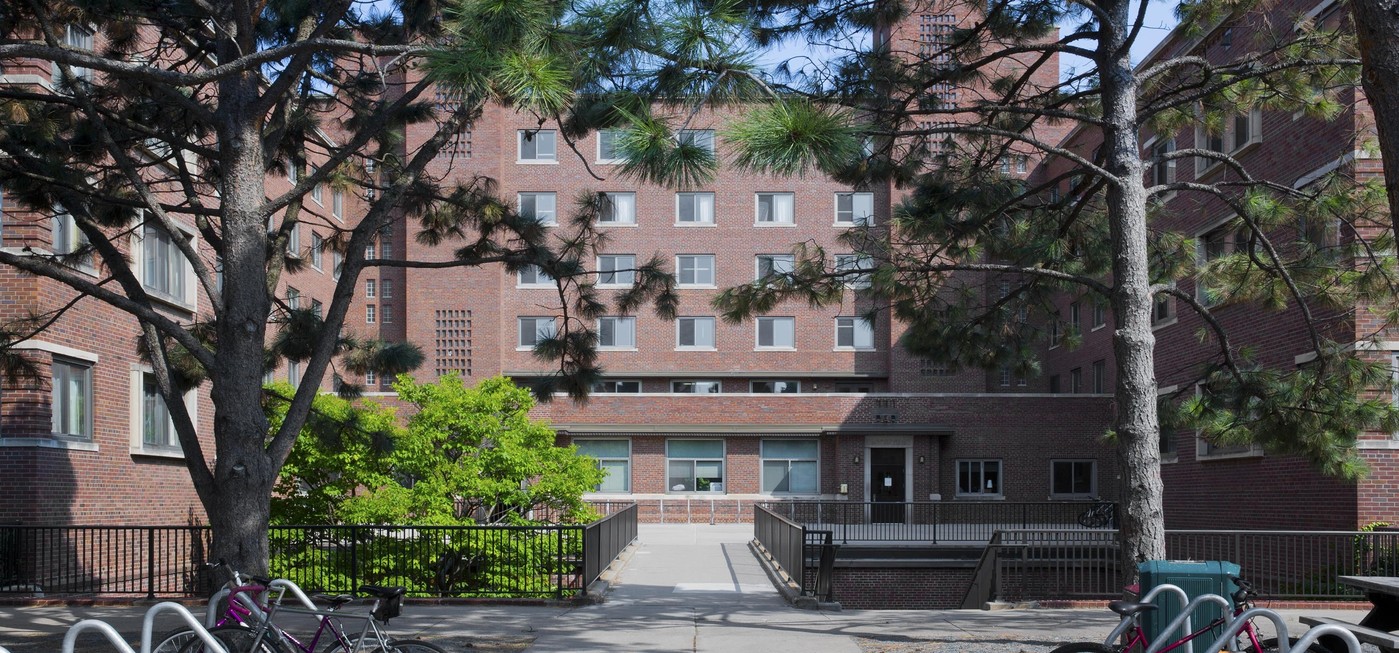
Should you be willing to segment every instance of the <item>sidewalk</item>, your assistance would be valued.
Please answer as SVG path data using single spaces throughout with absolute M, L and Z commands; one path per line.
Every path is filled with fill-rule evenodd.
M 1101 641 L 1118 619 L 1107 610 L 915 611 L 865 611 L 819 612 L 794 609 L 783 602 L 748 547 L 752 526 L 642 525 L 638 544 L 619 571 L 605 603 L 574 608 L 498 606 L 407 606 L 403 616 L 393 621 L 390 630 L 401 637 L 419 636 L 441 645 L 452 653 L 527 650 L 533 653 L 606 651 L 610 652 L 837 653 L 884 652 L 915 653 L 1043 653 L 1071 641 Z M 144 607 L 30 608 L 0 607 L 0 644 L 15 653 L 56 653 L 67 626 L 85 617 L 106 619 L 136 643 Z M 1359 620 L 1363 610 L 1327 612 L 1341 619 Z M 1297 616 L 1321 611 L 1282 611 L 1295 628 Z M 92 653 L 114 651 L 110 644 L 87 647 Z M 161 622 L 175 627 L 173 618 Z

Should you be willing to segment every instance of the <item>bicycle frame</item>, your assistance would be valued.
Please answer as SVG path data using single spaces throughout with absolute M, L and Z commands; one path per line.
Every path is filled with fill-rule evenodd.
M 1218 617 L 1200 629 L 1196 630 L 1160 649 L 1153 653 L 1168 653 L 1221 626 L 1228 626 L 1231 620 L 1224 617 Z M 1136 646 L 1141 653 L 1146 653 L 1151 642 L 1147 638 L 1145 631 L 1137 619 L 1127 643 L 1122 649 L 1124 653 L 1133 651 Z M 1257 636 L 1257 632 L 1251 623 L 1245 623 L 1241 628 L 1241 632 L 1246 633 L 1249 639 L 1252 652 L 1261 653 L 1263 648 Z M 1242 607 L 1236 609 L 1232 616 L 1236 618 L 1244 612 Z

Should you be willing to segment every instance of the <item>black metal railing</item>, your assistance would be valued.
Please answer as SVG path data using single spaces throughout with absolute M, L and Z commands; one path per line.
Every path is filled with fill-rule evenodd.
M 611 512 L 606 516 L 586 526 L 583 533 L 584 543 L 584 575 L 582 581 L 582 592 L 586 593 L 587 589 L 638 535 L 638 507 L 633 504 L 618 511 Z
M 754 505 L 754 536 L 777 567 L 791 579 L 793 583 L 805 590 L 807 584 L 806 580 L 804 551 L 806 539 L 803 526 L 777 513 L 763 505 Z
M 408 586 L 411 596 L 456 597 L 528 597 L 561 598 L 580 593 L 636 534 L 636 510 L 625 510 L 587 526 L 459 526 L 343 525 L 275 526 L 268 532 L 271 573 L 292 580 L 308 591 L 352 593 L 367 583 Z M 208 560 L 211 533 L 207 527 L 123 526 L 46 526 L 0 525 L 0 542 L 5 558 L 0 593 L 59 595 L 143 595 L 150 598 L 207 596 L 212 587 L 202 564 Z
M 832 531 L 835 542 L 845 544 L 856 542 L 908 542 L 985 544 L 997 530 L 1018 529 L 1087 529 L 1079 525 L 1078 517 L 1095 504 L 1087 501 L 1034 502 L 969 501 L 923 502 L 782 501 L 764 503 L 770 511 L 809 528 Z

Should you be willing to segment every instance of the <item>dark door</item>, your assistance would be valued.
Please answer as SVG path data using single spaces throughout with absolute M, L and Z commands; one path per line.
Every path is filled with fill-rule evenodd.
M 875 504 L 871 508 L 871 522 L 876 523 L 903 523 L 905 519 L 906 490 L 905 485 L 905 450 L 901 448 L 872 448 L 869 455 L 871 492 L 872 500 Z

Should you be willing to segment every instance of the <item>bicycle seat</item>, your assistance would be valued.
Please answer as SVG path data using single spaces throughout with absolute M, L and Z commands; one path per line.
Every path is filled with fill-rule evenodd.
M 377 597 L 383 599 L 391 599 L 402 596 L 406 593 L 406 587 L 400 586 L 363 586 L 358 589 L 362 593 Z
M 328 603 L 334 608 L 338 608 L 343 605 L 353 601 L 355 597 L 345 594 L 333 595 L 321 594 L 315 594 L 310 597 L 316 601 Z
M 1150 603 L 1143 603 L 1121 600 L 1115 600 L 1108 603 L 1108 608 L 1118 614 L 1125 617 L 1134 616 L 1143 612 L 1158 609 L 1158 606 Z

